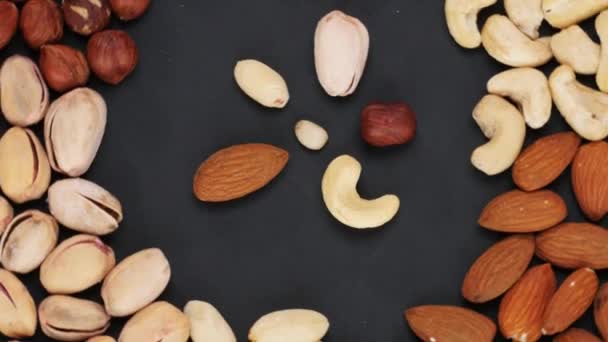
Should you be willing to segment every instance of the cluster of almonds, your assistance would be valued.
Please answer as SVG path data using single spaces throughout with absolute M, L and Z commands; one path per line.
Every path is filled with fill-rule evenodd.
M 224 202 L 245 196 L 265 186 L 281 172 L 288 162 L 289 154 L 284 149 L 265 144 L 244 144 L 227 147 L 216 152 L 200 165 L 194 177 L 194 193 L 199 200 L 207 202 Z M 345 97 L 353 93 L 357 88 L 365 67 L 369 49 L 369 33 L 361 21 L 338 10 L 329 13 L 318 22 L 314 37 L 314 52 L 316 72 L 321 85 L 328 95 Z M 361 199 L 356 189 L 362 166 L 351 156 L 343 155 L 330 162 L 322 181 L 322 192 L 327 208 L 337 220 L 348 226 L 359 229 L 380 227 L 392 219 L 399 210 L 399 198 L 394 195 L 386 195 L 373 200 Z M 416 130 L 416 118 L 413 110 L 406 103 L 370 103 L 362 112 L 360 121 L 362 139 L 372 146 L 381 147 L 405 144 L 414 138 Z M 289 92 L 284 78 L 277 72 L 265 64 L 256 60 L 244 60 L 237 63 L 234 72 L 235 80 L 244 93 L 263 106 L 274 108 L 284 108 L 289 100 Z M 308 120 L 301 120 L 295 124 L 295 135 L 303 146 L 312 150 L 319 150 L 327 144 L 328 134 L 322 127 Z
M 478 11 L 493 4 L 497 0 L 445 0 L 445 10 L 450 33 L 461 46 L 471 49 L 483 44 L 487 52 L 498 61 L 513 68 L 495 76 L 486 84 L 489 94 L 479 102 L 472 113 L 474 118 L 490 141 L 474 151 L 471 159 L 474 166 L 488 175 L 496 175 L 512 167 L 512 179 L 520 190 L 513 190 L 496 197 L 483 209 L 478 221 L 480 226 L 493 231 L 512 234 L 492 246 L 479 257 L 467 272 L 462 287 L 462 296 L 471 303 L 486 303 L 502 296 L 498 313 L 498 325 L 503 337 L 517 341 L 538 341 L 543 335 L 554 336 L 555 342 L 600 342 L 599 338 L 584 330 L 570 327 L 595 303 L 593 311 L 597 327 L 604 340 L 608 340 L 608 284 L 601 285 L 595 270 L 608 269 L 608 232 L 603 227 L 585 222 L 563 222 L 568 216 L 566 204 L 558 194 L 544 188 L 556 179 L 571 165 L 572 188 L 580 208 L 590 221 L 600 221 L 608 212 L 608 144 L 603 140 L 608 134 L 608 57 L 608 1 L 503 0 L 508 16 L 493 15 L 485 23 L 480 34 L 476 21 Z M 493 341 L 497 326 L 488 318 L 471 310 L 454 306 L 426 305 L 406 310 L 405 317 L 415 334 L 425 341 Z M 527 125 L 534 130 L 544 126 L 550 118 L 553 101 L 574 132 L 563 132 L 540 138 L 522 151 Z M 595 26 L 603 45 L 597 44 L 576 24 L 596 15 Z M 599 91 L 578 82 L 574 73 L 596 75 Z M 548 78 L 535 68 L 546 63 L 554 56 L 560 64 Z M 551 37 L 539 38 L 538 29 L 544 20 L 561 31 Z M 559 287 L 552 266 L 572 271 Z M 528 268 L 535 255 L 546 263 Z M 592 142 L 581 145 L 581 137 Z M 517 106 L 506 100 L 503 96 L 515 102 Z

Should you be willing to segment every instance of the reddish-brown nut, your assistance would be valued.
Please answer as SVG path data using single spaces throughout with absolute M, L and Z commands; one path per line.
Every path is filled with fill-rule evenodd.
M 73 31 L 79 34 L 87 36 L 104 29 L 110 23 L 111 11 L 108 0 L 63 0 L 63 12 L 67 26 Z
M 361 133 L 362 137 L 368 144 L 379 147 L 404 144 L 410 141 L 414 138 L 416 130 L 416 119 L 415 114 L 411 107 L 404 103 L 371 103 L 363 110 L 361 118 Z
M 91 69 L 99 78 L 108 83 L 116 85 L 124 80 L 134 69 L 138 62 L 138 52 L 137 47 L 134 41 L 126 32 L 118 30 L 106 30 L 93 35 L 89 41 L 87 47 L 87 58 Z
M 18 10 L 15 4 L 9 1 L 1 0 L 0 3 L 0 50 L 6 46 L 10 42 L 16 31 L 17 27 L 18 19 L 19 15 Z
M 53 0 L 30 0 L 26 2 L 21 11 L 20 26 L 24 39 L 29 46 L 34 49 L 39 49 L 42 45 L 59 41 L 63 36 L 63 19 L 61 11 L 57 3 Z
M 41 72 L 50 88 L 58 92 L 63 92 L 86 84 L 89 78 L 90 72 L 86 58 L 82 52 L 69 46 L 56 44 L 58 45 L 45 45 L 41 47 L 39 62 Z
M 127 21 L 137 19 L 143 15 L 149 7 L 151 0 L 110 0 L 110 3 L 112 10 L 116 16 L 118 16 L 120 20 Z

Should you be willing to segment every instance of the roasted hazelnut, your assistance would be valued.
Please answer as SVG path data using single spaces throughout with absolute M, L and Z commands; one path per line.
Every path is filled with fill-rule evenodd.
M 73 31 L 79 34 L 87 36 L 104 29 L 109 23 L 111 15 L 111 11 L 108 0 L 63 0 L 63 12 L 67 26 Z
M 370 145 L 380 147 L 404 144 L 410 141 L 414 138 L 416 130 L 416 119 L 415 114 L 411 107 L 404 103 L 374 103 L 367 106 L 363 111 L 361 118 L 361 134 L 363 139 Z
M 22 7 L 20 22 L 20 28 L 23 34 L 24 39 L 29 46 L 34 49 L 38 49 L 45 44 L 59 41 L 63 36 L 63 18 L 58 4 L 53 0 L 30 0 Z
M 140 17 L 145 13 L 148 8 L 150 4 L 150 0 L 110 0 L 110 4 L 113 12 L 120 20 L 127 21 L 136 19 Z
M 19 15 L 18 10 L 15 4 L 9 1 L 1 0 L 0 3 L 0 50 L 6 46 L 10 42 L 16 31 L 17 27 L 18 19 Z
M 94 34 L 90 39 L 87 46 L 87 57 L 91 70 L 102 80 L 108 83 L 116 85 L 124 80 L 134 69 L 138 62 L 138 52 L 137 47 L 134 41 L 126 32 L 118 30 L 107 30 Z
M 90 71 L 86 58 L 82 52 L 69 46 L 56 44 L 58 45 L 45 45 L 41 47 L 39 62 L 41 72 L 50 88 L 58 92 L 64 92 L 76 87 L 85 85 L 89 79 Z

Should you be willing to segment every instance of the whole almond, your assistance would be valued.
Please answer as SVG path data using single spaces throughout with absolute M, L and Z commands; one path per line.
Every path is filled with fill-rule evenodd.
M 0 0 L 0 18 L 2 18 L 2 21 L 0 21 L 0 50 L 2 50 L 12 39 L 16 32 L 18 23 L 19 13 L 18 9 L 16 5 L 10 1 L 4 0 Z
M 524 233 L 541 231 L 552 227 L 564 220 L 567 215 L 567 210 L 564 200 L 557 194 L 548 190 L 542 190 L 534 192 L 525 192 L 518 190 L 513 190 L 498 196 L 488 203 L 482 212 L 478 221 L 479 225 L 487 229 L 503 232 L 520 233 Z
M 592 304 L 599 287 L 599 279 L 593 270 L 589 268 L 583 268 L 574 272 L 564 280 L 562 284 L 554 294 L 544 313 L 542 333 L 545 335 L 553 335 L 561 332 L 565 330 L 583 315 Z
M 601 141 L 597 141 L 581 146 L 573 162 L 572 171 L 572 185 L 575 196 L 581 209 L 590 220 L 599 221 L 608 211 L 608 143 Z
M 544 264 L 532 268 L 525 273 L 522 277 L 504 296 L 499 306 L 498 319 L 500 330 L 505 338 L 520 341 L 533 342 L 540 339 L 543 322 L 543 314 L 548 304 L 556 289 L 556 279 L 550 264 Z
M 538 235 L 536 239 L 536 255 L 540 258 L 556 266 L 569 269 L 575 269 L 587 267 L 597 270 L 608 268 L 608 230 L 598 226 L 588 223 L 563 223 Z
M 465 277 L 462 287 L 462 294 L 464 298 L 471 302 L 478 303 L 483 303 L 494 299 L 503 294 L 517 282 L 526 270 L 534 254 L 535 243 L 533 235 L 513 235 L 497 243 L 491 247 L 480 256 L 470 268 Z
M 199 200 L 207 202 L 222 202 L 240 198 L 256 191 L 265 186 L 279 174 L 288 162 L 289 155 L 287 151 L 271 145 L 263 144 L 241 144 L 222 149 L 212 155 L 200 165 L 194 177 L 193 187 L 194 193 Z
M 515 184 L 521 189 L 527 191 L 532 191 L 541 189 L 548 185 L 560 176 L 572 161 L 578 150 L 581 140 L 579 136 L 573 132 L 561 132 L 541 138 L 523 150 L 513 165 L 512 176 Z
M 464 308 L 452 306 L 434 305 L 425 305 L 411 308 L 405 311 L 405 318 L 408 324 L 415 334 L 421 339 L 425 341 L 471 342 L 492 342 L 496 333 L 496 325 L 487 317 L 471 310 Z
M 556 336 L 553 340 L 553 342 L 603 342 L 599 338 L 585 330 L 577 328 L 571 328 L 565 332 Z
M 594 319 L 597 327 L 600 333 L 604 340 L 608 340 L 608 284 L 603 284 L 599 290 L 595 299 L 594 304 Z

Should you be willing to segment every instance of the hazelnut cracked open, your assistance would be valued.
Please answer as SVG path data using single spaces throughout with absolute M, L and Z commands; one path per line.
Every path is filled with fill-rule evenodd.
M 70 29 L 76 33 L 87 36 L 104 29 L 110 23 L 111 11 L 108 0 L 63 0 L 63 11 L 66 24 Z

